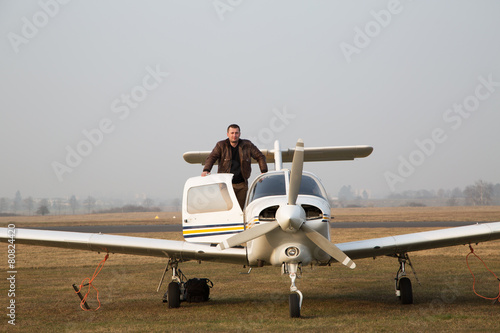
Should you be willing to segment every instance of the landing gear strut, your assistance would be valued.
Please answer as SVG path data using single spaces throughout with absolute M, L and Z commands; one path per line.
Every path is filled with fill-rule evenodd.
M 406 263 L 408 262 L 409 266 L 413 269 L 411 262 L 407 253 L 403 254 L 398 254 L 397 256 L 400 266 L 397 272 L 395 280 L 395 287 L 396 295 L 400 300 L 402 304 L 413 304 L 413 297 L 411 280 L 406 276 Z
M 300 277 L 300 273 L 297 275 L 301 270 L 300 264 L 296 263 L 283 263 L 282 270 L 283 275 L 288 273 L 291 280 L 290 292 L 289 299 L 289 303 L 290 317 L 295 318 L 300 317 L 300 312 L 303 299 L 303 295 L 298 289 L 295 284 L 295 280 Z
M 163 298 L 163 301 L 168 303 L 168 308 L 176 308 L 180 307 L 180 303 L 183 299 L 185 294 L 185 283 L 182 281 L 187 279 L 182 272 L 178 267 L 178 261 L 170 259 L 166 267 L 162 277 L 157 291 L 159 290 L 163 281 L 165 273 L 167 272 L 169 268 L 172 270 L 172 280 L 169 284 L 166 293 Z

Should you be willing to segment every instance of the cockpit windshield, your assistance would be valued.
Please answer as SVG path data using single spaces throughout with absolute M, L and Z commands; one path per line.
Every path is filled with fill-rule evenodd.
M 304 175 L 302 176 L 301 185 L 299 190 L 299 194 L 317 196 L 327 200 L 327 196 L 322 186 L 318 183 L 317 179 L 314 178 L 308 175 Z
M 269 196 L 286 195 L 285 176 L 284 171 L 283 173 L 265 174 L 256 182 L 251 190 L 250 195 L 249 202 L 259 198 Z M 303 173 L 299 194 L 304 195 L 311 195 L 320 197 L 327 200 L 326 194 L 323 188 L 314 177 Z
M 285 178 L 283 172 L 278 174 L 271 174 L 265 175 L 258 180 L 255 184 L 251 192 L 250 197 L 250 201 L 263 197 L 267 196 L 286 195 Z

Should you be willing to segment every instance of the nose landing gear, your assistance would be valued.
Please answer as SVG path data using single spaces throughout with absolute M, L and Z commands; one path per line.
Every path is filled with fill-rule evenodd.
M 298 289 L 295 284 L 296 279 L 301 277 L 297 273 L 301 271 L 300 263 L 283 263 L 282 269 L 282 273 L 284 274 L 288 273 L 291 280 L 290 293 L 289 298 L 289 302 L 290 318 L 296 318 L 300 317 L 300 312 L 302 304 L 303 299 L 303 295 Z

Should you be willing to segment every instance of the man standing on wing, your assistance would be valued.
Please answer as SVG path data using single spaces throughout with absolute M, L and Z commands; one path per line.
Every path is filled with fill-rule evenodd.
M 227 139 L 218 142 L 206 160 L 201 176 L 205 176 L 209 174 L 216 161 L 218 161 L 218 173 L 233 173 L 232 185 L 241 208 L 243 209 L 248 188 L 248 179 L 251 173 L 251 158 L 254 158 L 258 163 L 262 173 L 266 173 L 268 170 L 265 156 L 262 153 L 251 141 L 239 138 L 241 134 L 239 125 L 234 124 L 230 124 L 227 130 Z

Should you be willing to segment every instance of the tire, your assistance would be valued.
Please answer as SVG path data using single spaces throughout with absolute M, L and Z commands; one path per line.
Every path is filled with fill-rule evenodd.
M 402 304 L 413 304 L 413 300 L 412 289 L 411 281 L 408 277 L 404 277 L 399 280 L 400 298 Z
M 289 301 L 290 317 L 293 318 L 299 318 L 300 316 L 300 301 L 299 296 L 297 293 L 293 293 L 289 295 Z
M 168 286 L 167 299 L 169 309 L 170 308 L 179 308 L 180 306 L 180 288 L 179 284 L 175 282 L 171 282 Z

